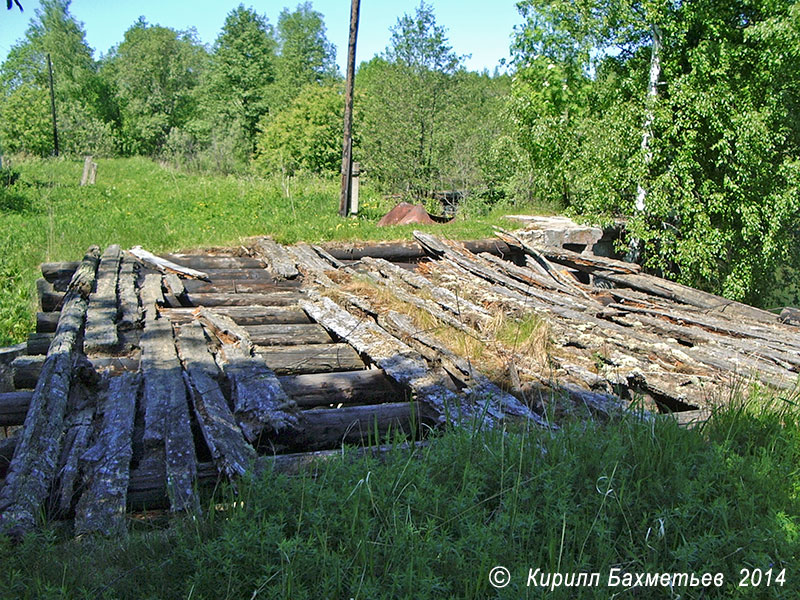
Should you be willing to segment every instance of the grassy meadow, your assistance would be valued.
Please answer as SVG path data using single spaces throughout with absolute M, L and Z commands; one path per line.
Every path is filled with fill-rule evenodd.
M 128 540 L 71 539 L 68 525 L 51 525 L 15 546 L 0 538 L 0 597 L 22 599 L 336 599 L 377 600 L 381 599 L 586 598 L 796 598 L 800 573 L 800 503 L 798 479 L 800 460 L 800 414 L 794 404 L 751 401 L 720 410 L 705 426 L 692 430 L 681 429 L 667 417 L 645 421 L 631 414 L 605 422 L 568 423 L 561 431 L 445 432 L 414 454 L 398 448 L 383 462 L 347 454 L 319 466 L 315 472 L 291 478 L 272 475 L 240 483 L 238 496 L 225 486 L 206 498 L 204 514 L 133 522 Z M 611 568 L 623 573 L 722 573 L 722 587 L 607 587 Z M 558 573 L 599 573 L 599 585 L 578 588 L 527 586 L 529 569 Z M 493 589 L 488 574 L 494 566 L 506 566 L 512 578 L 506 588 Z M 739 587 L 743 569 L 762 574 L 759 586 Z M 764 579 L 771 568 L 771 585 Z
M 36 303 L 34 288 L 40 262 L 80 259 L 87 246 L 117 243 L 126 249 L 138 244 L 151 251 L 173 251 L 211 246 L 235 246 L 248 236 L 270 235 L 279 242 L 373 239 L 409 239 L 414 226 L 379 228 L 374 224 L 394 204 L 362 185 L 360 216 L 344 220 L 338 216 L 339 181 L 311 176 L 288 179 L 186 173 L 144 158 L 99 160 L 97 185 L 79 187 L 83 161 L 64 159 L 30 159 L 13 164 L 21 176 L 13 185 L 0 188 L 0 346 L 22 340 L 33 328 Z M 489 209 L 481 204 L 468 205 L 455 223 L 434 228 L 443 236 L 466 238 L 492 236 L 491 224 L 503 224 L 502 213 L 512 211 L 511 207 Z

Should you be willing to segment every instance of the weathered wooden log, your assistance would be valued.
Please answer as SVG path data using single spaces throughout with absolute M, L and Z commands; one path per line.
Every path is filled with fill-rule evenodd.
M 427 252 L 415 241 L 404 241 L 400 242 L 385 242 L 370 244 L 355 244 L 329 243 L 319 245 L 332 256 L 340 260 L 359 260 L 365 257 L 379 258 L 395 262 L 413 262 L 427 257 Z M 464 242 L 465 247 L 471 252 L 475 253 L 486 252 L 500 256 L 506 256 L 519 253 L 517 251 L 498 239 L 485 239 Z
M 784 307 L 779 316 L 779 320 L 783 323 L 800 326 L 800 309 L 789 307 Z
M 698 410 L 694 410 L 668 413 L 667 416 L 675 420 L 679 426 L 689 429 L 692 429 L 705 423 L 712 416 L 712 412 L 707 409 L 702 409 Z
M 394 381 L 410 390 L 423 407 L 428 415 L 435 415 L 439 421 L 445 422 L 450 418 L 457 422 L 468 423 L 475 417 L 476 406 L 453 393 L 446 385 L 446 375 L 437 373 L 429 367 L 421 355 L 370 320 L 360 320 L 340 307 L 329 298 L 321 297 L 313 301 L 304 301 L 300 304 L 310 316 L 330 331 L 344 339 L 361 353 L 368 357 Z M 482 416 L 491 426 L 494 419 L 503 415 L 495 415 L 490 407 Z
M 234 415 L 246 439 L 254 443 L 264 431 L 279 433 L 284 431 L 294 433 L 298 426 L 297 408 L 283 389 L 273 370 L 269 368 L 261 358 L 252 354 L 253 347 L 247 333 L 229 318 L 215 313 L 209 310 L 201 310 L 198 315 L 198 319 L 211 335 L 215 336 L 220 344 L 219 352 L 225 375 L 230 383 Z
M 97 533 L 108 536 L 123 537 L 128 533 L 125 523 L 126 503 L 132 452 L 131 442 L 134 425 L 137 397 L 142 382 L 139 374 L 127 373 L 109 379 L 107 391 L 103 400 L 103 420 L 97 441 L 81 457 L 85 469 L 84 488 L 75 511 L 75 534 Z
M 271 281 L 273 280 L 219 279 L 214 279 L 211 283 L 198 280 L 185 280 L 183 283 L 185 291 L 189 293 L 207 293 L 222 294 L 245 293 L 258 293 L 262 294 L 274 292 L 291 290 L 299 287 L 302 283 L 302 279 Z
M 280 346 L 322 344 L 334 343 L 327 332 L 320 326 L 316 324 L 267 324 L 265 325 L 252 325 L 245 328 L 252 344 L 262 346 Z
M 307 471 L 322 463 L 333 460 L 352 459 L 368 456 L 381 459 L 393 453 L 413 453 L 424 446 L 426 442 L 417 442 L 412 444 L 388 445 L 355 449 L 347 454 L 342 453 L 342 449 L 263 456 L 258 457 L 255 466 L 255 473 L 262 476 L 267 473 L 282 474 L 293 476 Z M 153 469 L 141 468 L 132 471 L 127 504 L 134 509 L 155 509 L 167 507 L 168 504 L 163 476 Z M 206 484 L 215 484 L 220 476 L 213 463 L 200 463 L 198 467 L 198 480 Z
M 404 400 L 402 390 L 392 385 L 380 369 L 365 370 L 359 358 L 359 366 L 361 370 L 279 376 L 278 381 L 291 400 L 300 408 L 308 408 L 334 405 L 377 404 L 387 402 L 398 402 Z M 17 391 L 0 394 L 0 426 L 18 426 L 24 423 L 33 393 L 32 391 Z M 107 372 L 117 377 L 123 374 L 136 372 L 139 365 L 138 361 L 127 359 L 129 369 L 118 369 Z M 95 359 L 95 369 L 101 361 Z
M 291 435 L 269 436 L 264 448 L 275 446 L 279 448 L 317 450 L 340 447 L 344 444 L 360 445 L 365 444 L 375 445 L 386 439 L 387 434 L 397 432 L 407 436 L 418 437 L 421 433 L 421 425 L 433 423 L 421 414 L 419 404 L 412 402 L 403 402 L 374 405 L 350 406 L 339 408 L 319 408 L 302 411 L 299 430 Z
M 287 279 L 291 279 L 296 278 L 300 274 L 295 265 L 295 262 L 282 246 L 267 238 L 259 238 L 255 244 L 255 250 L 267 263 L 273 274 L 280 278 Z
M 402 402 L 404 399 L 402 391 L 392 385 L 381 370 L 371 369 L 366 370 L 332 373 L 291 376 L 282 376 L 278 378 L 283 389 L 294 402 L 302 409 L 326 406 L 369 404 L 379 404 L 389 402 Z M 0 403 L 0 415 L 3 409 Z
M 119 308 L 119 330 L 130 330 L 136 328 L 140 325 L 142 318 L 142 311 L 140 305 L 140 301 L 136 290 L 138 277 L 137 268 L 137 262 L 126 254 L 122 260 L 120 270 L 118 282 Z
M 315 245 L 311 245 L 311 248 L 324 260 L 330 264 L 334 268 L 338 269 L 346 267 L 345 263 L 339 260 L 330 254 L 323 248 L 319 246 Z
M 235 323 L 242 326 L 276 324 L 307 324 L 312 322 L 307 314 L 300 308 L 296 306 L 232 306 L 228 307 L 220 306 L 213 309 L 215 313 L 230 317 Z M 181 309 L 165 309 L 161 312 L 175 323 L 182 323 L 195 319 L 196 308 L 183 308 Z
M 73 361 L 77 340 L 85 320 L 89 295 L 93 287 L 100 254 L 99 249 L 95 245 L 88 250 L 72 279 L 54 340 L 46 359 L 34 392 L 20 441 L 0 496 L 0 530 L 17 535 L 33 528 L 40 509 L 47 496 L 54 477 L 61 448 L 64 422 L 68 397 L 73 375 Z
M 12 392 L 0 393 L 0 426 L 17 426 L 23 424 L 28 411 L 33 394 L 33 391 L 16 391 Z
M 80 264 L 80 262 L 52 262 L 50 263 L 43 263 L 40 267 L 44 279 L 51 283 L 65 279 L 69 281 Z
M 303 296 L 298 291 L 278 291 L 270 293 L 252 293 L 219 294 L 187 293 L 187 300 L 190 306 L 216 307 L 223 306 L 288 306 L 296 304 Z
M 316 373 L 326 373 L 359 370 L 364 369 L 364 363 L 355 350 L 347 344 L 335 343 L 337 344 L 322 344 L 291 346 L 284 347 L 276 346 L 269 347 L 263 346 L 256 346 L 255 350 L 269 368 L 277 374 L 284 375 L 296 375 Z
M 174 308 L 180 307 L 184 305 L 186 291 L 181 279 L 173 273 L 168 273 L 163 275 L 162 288 L 167 305 Z
M 372 259 L 366 256 L 362 261 L 365 265 L 375 268 L 388 277 L 399 279 L 413 288 L 423 290 L 428 294 L 443 308 L 458 317 L 466 319 L 467 321 L 485 325 L 491 318 L 489 312 L 485 309 L 443 287 L 435 285 L 429 280 L 421 275 L 403 269 L 387 261 Z
M 147 275 L 142 290 L 142 302 L 145 313 L 145 326 L 140 342 L 142 353 L 141 366 L 144 383 L 143 405 L 144 409 L 144 433 L 145 461 L 164 465 L 172 511 L 179 511 L 197 508 L 197 498 L 194 489 L 196 474 L 196 459 L 188 409 L 188 401 L 180 364 L 175 347 L 172 325 L 168 319 L 158 316 L 156 304 L 161 291 L 161 275 Z
M 182 325 L 178 338 L 179 355 L 184 365 L 187 384 L 197 420 L 214 462 L 220 471 L 231 478 L 237 475 L 243 475 L 251 466 L 256 457 L 254 449 L 245 441 L 242 431 L 237 423 L 217 382 L 219 371 L 213 356 L 209 351 L 203 326 L 196 322 Z
M 41 311 L 45 312 L 60 311 L 64 302 L 66 292 L 60 292 L 56 290 L 52 284 L 43 279 L 38 279 L 36 282 L 37 295 Z
M 544 421 L 514 396 L 498 387 L 469 362 L 460 357 L 422 330 L 416 327 L 408 317 L 394 311 L 390 311 L 378 320 L 387 330 L 414 341 L 425 348 L 432 350 L 435 354 L 434 358 L 442 362 L 447 372 L 465 388 L 464 394 L 487 413 L 500 419 L 502 414 L 530 419 L 540 425 L 545 425 Z
M 208 274 L 204 272 L 186 267 L 169 260 L 161 258 L 138 246 L 136 246 L 128 251 L 138 259 L 147 265 L 156 269 L 162 273 L 174 273 L 185 277 L 209 280 Z
M 259 269 L 264 270 L 265 266 L 263 262 L 259 259 L 245 256 L 221 256 L 202 254 L 167 253 L 159 256 L 165 259 L 187 267 L 208 272 L 208 270 L 241 269 Z
M 92 423 L 96 407 L 96 395 L 91 388 L 80 381 L 76 381 L 70 391 L 70 397 L 65 424 L 65 430 L 54 498 L 54 506 L 58 515 L 65 515 L 71 513 L 74 497 L 80 481 L 80 469 L 79 460 L 88 447 L 92 430 Z
M 271 283 L 279 287 L 297 287 L 301 282 L 286 281 L 276 277 L 272 272 L 261 267 L 262 268 L 232 269 L 208 269 L 204 272 L 208 275 L 210 281 L 214 282 L 229 281 L 249 281 L 255 283 Z
M 56 329 L 60 312 L 43 312 L 39 311 L 36 316 L 36 333 L 54 333 Z
M 117 296 L 117 286 L 119 269 L 121 257 L 120 246 L 111 244 L 105 251 L 101 259 L 97 274 L 96 291 L 90 296 L 84 340 L 84 350 L 87 354 L 94 353 L 107 352 L 116 347 L 119 341 L 117 333 L 116 322 L 118 313 Z
M 28 355 L 44 355 L 48 352 L 50 345 L 55 337 L 55 333 L 33 333 L 28 336 L 26 347 L 26 351 Z M 52 314 L 58 315 L 61 313 L 49 313 Z
M 19 390 L 31 389 L 35 387 L 37 382 L 41 375 L 46 358 L 44 355 L 34 355 L 32 356 L 21 356 L 14 360 L 11 365 L 13 372 L 14 387 Z M 134 371 L 139 368 L 139 361 L 133 358 L 121 357 L 95 357 L 90 361 L 96 370 L 107 370 L 113 373 L 120 373 L 126 371 Z
M 333 266 L 323 259 L 306 243 L 299 243 L 287 249 L 291 256 L 293 256 L 298 267 L 301 271 L 305 270 L 311 272 L 325 273 L 327 271 L 336 269 Z
M 20 431 L 19 431 L 7 438 L 0 439 L 0 478 L 5 478 L 7 474 L 9 466 L 11 462 L 20 439 Z M 0 485 L 0 495 L 2 495 L 2 485 Z

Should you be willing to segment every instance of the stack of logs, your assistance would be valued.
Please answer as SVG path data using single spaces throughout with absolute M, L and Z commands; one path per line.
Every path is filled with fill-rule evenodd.
M 730 396 L 737 384 L 750 377 L 779 390 L 794 390 L 800 365 L 800 330 L 791 320 L 644 274 L 636 265 L 557 248 L 535 247 L 502 230 L 496 239 L 460 244 L 415 231 L 415 242 L 358 246 L 282 246 L 267 238 L 256 239 L 244 255 L 232 252 L 155 256 L 141 249 L 91 248 L 80 263 L 44 264 L 38 288 L 42 311 L 37 315 L 37 331 L 28 339 L 28 354 L 13 361 L 16 391 L 0 395 L 0 426 L 21 426 L 0 448 L 0 529 L 14 533 L 32 529 L 43 509 L 49 517 L 74 517 L 76 532 L 124 533 L 126 510 L 167 505 L 174 511 L 198 509 L 197 482 L 236 477 L 249 470 L 292 472 L 332 453 L 344 443 L 368 446 L 375 453 L 394 431 L 416 440 L 428 429 L 451 421 L 471 427 L 496 425 L 511 417 L 551 427 L 533 396 L 550 395 L 605 415 L 642 396 L 663 412 L 705 409 Z M 549 338 L 547 361 L 519 350 L 510 354 L 503 384 L 478 371 L 473 362 L 418 326 L 412 316 L 425 313 L 454 330 L 485 342 L 495 335 L 491 324 L 498 311 L 517 318 L 536 314 L 546 325 Z M 388 290 L 403 309 L 385 310 L 348 283 Z

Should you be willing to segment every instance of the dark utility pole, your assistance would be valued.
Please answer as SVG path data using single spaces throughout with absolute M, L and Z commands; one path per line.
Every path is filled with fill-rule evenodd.
M 354 86 L 356 45 L 359 19 L 360 0 L 351 0 L 351 16 L 349 37 L 347 70 L 345 94 L 344 121 L 341 194 L 340 196 L 339 215 L 346 218 L 350 213 L 351 184 L 352 164 L 352 115 Z
M 49 75 L 50 96 L 51 102 L 51 108 L 53 128 L 54 152 L 54 156 L 59 156 L 59 146 L 57 126 L 56 115 L 56 109 L 54 91 L 53 74 L 50 54 L 48 52 L 47 57 L 47 63 Z

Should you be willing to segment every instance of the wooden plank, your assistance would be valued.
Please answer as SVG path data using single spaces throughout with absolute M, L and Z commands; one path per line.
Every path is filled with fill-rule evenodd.
M 60 311 L 65 300 L 65 296 L 66 292 L 57 291 L 52 284 L 43 279 L 37 279 L 36 284 L 37 295 L 41 311 L 45 312 Z
M 213 294 L 191 293 L 187 294 L 187 300 L 190 306 L 216 307 L 223 306 L 289 306 L 295 304 L 303 296 L 299 291 L 278 291 L 270 293 L 258 293 Z
M 273 274 L 281 278 L 288 279 L 292 279 L 298 277 L 300 273 L 295 266 L 295 262 L 286 251 L 284 247 L 280 245 L 268 238 L 259 238 L 254 245 L 257 252 L 267 263 Z
M 24 423 L 30 404 L 33 395 L 33 391 L 16 391 L 12 392 L 0 393 L 0 426 L 18 426 Z
M 194 487 L 196 476 L 196 460 L 190 424 L 187 395 L 174 342 L 172 324 L 167 318 L 159 317 L 156 306 L 161 292 L 161 275 L 147 275 L 142 290 L 142 302 L 145 312 L 145 326 L 140 342 L 142 354 L 141 367 L 144 383 L 143 405 L 144 409 L 144 434 L 145 462 L 165 466 L 167 485 L 173 511 L 197 509 L 198 505 Z
M 36 317 L 36 333 L 53 333 L 55 332 L 60 314 L 59 312 L 44 312 L 38 311 Z
M 400 402 L 404 400 L 403 393 L 392 385 L 381 370 L 373 369 L 344 372 L 278 377 L 282 387 L 299 408 L 306 409 L 311 407 L 367 404 L 376 404 L 388 402 Z M 0 411 L 4 410 L 0 403 Z
M 800 310 L 796 308 L 788 307 L 784 307 L 779 316 L 779 320 L 783 323 L 800 326 Z
M 667 413 L 668 417 L 673 419 L 682 427 L 689 429 L 691 429 L 706 422 L 711 417 L 712 413 L 709 409 L 701 409 L 699 410 L 693 410 Z
M 121 262 L 120 272 L 118 282 L 119 306 L 120 313 L 118 326 L 120 330 L 131 330 L 140 326 L 142 318 L 142 311 L 140 307 L 140 301 L 136 291 L 136 283 L 138 278 L 137 269 L 137 264 L 131 257 L 126 254 L 123 258 Z
M 262 261 L 256 258 L 244 256 L 223 256 L 204 254 L 170 253 L 161 254 L 160 257 L 184 266 L 208 272 L 208 270 L 239 269 L 264 269 L 264 265 Z
M 252 465 L 256 457 L 254 449 L 245 441 L 242 431 L 237 423 L 217 382 L 217 378 L 220 374 L 213 357 L 208 348 L 203 326 L 194 322 L 182 326 L 177 338 L 180 357 L 184 365 L 186 378 L 196 417 L 213 460 L 219 470 L 230 478 L 244 474 Z M 239 383 L 233 378 L 234 384 Z
M 296 306 L 231 306 L 229 307 L 214 307 L 214 312 L 231 318 L 236 324 L 245 326 L 252 325 L 281 324 L 307 324 L 312 322 L 307 314 L 300 308 Z M 181 309 L 165 309 L 161 312 L 175 323 L 181 323 L 193 320 L 197 308 L 183 308 Z
M 503 416 L 488 405 L 465 401 L 446 387 L 446 376 L 433 371 L 421 355 L 370 320 L 358 319 L 326 297 L 320 297 L 314 301 L 303 301 L 301 305 L 311 317 L 327 329 L 345 340 L 357 350 L 368 357 L 394 381 L 410 390 L 428 414 L 435 414 L 440 423 L 451 419 L 457 423 L 468 424 L 478 415 L 490 425 Z
M 45 355 L 37 355 L 33 356 L 21 356 L 14 360 L 11 365 L 13 372 L 14 385 L 16 389 L 21 390 L 34 388 L 42 372 L 46 359 Z M 120 357 L 92 357 L 91 362 L 96 370 L 108 370 L 114 373 L 139 369 L 139 361 L 134 358 Z
M 180 278 L 176 275 L 172 273 L 168 273 L 163 276 L 162 286 L 165 298 L 169 306 L 175 308 L 183 306 L 181 300 L 185 298 L 186 291 Z
M 137 398 L 141 384 L 141 375 L 132 373 L 127 373 L 109 379 L 107 391 L 102 401 L 103 411 L 103 420 L 97 441 L 81 457 L 86 469 L 85 489 L 78 502 L 75 514 L 75 535 L 95 533 L 117 538 L 126 536 L 125 514 L 132 453 L 132 439 Z
M 18 431 L 7 438 L 0 439 L 0 478 L 5 478 L 7 474 L 8 469 L 13 457 L 20 438 L 21 431 Z M 2 486 L 0 486 L 0 496 L 1 494 Z
M 321 344 L 280 347 L 256 347 L 255 350 L 269 368 L 277 374 L 286 375 L 295 375 L 315 373 L 326 373 L 359 370 L 364 369 L 364 363 L 355 350 L 347 344 Z
M 234 279 L 215 278 L 212 283 L 198 280 L 185 280 L 183 283 L 185 291 L 189 293 L 211 293 L 220 294 L 243 293 L 267 293 L 290 290 L 299 287 L 302 283 L 301 279 L 276 281 L 270 280 Z
M 318 324 L 271 324 L 246 326 L 245 329 L 253 345 L 268 346 L 289 346 L 334 343 L 329 334 Z
M 26 351 L 28 355 L 46 355 L 55 336 L 55 333 L 33 333 L 28 336 L 26 347 Z M 58 315 L 61 313 L 50 313 L 53 314 Z
M 117 284 L 121 257 L 120 246 L 111 244 L 102 255 L 97 275 L 96 289 L 89 299 L 89 303 L 84 341 L 84 352 L 89 353 L 95 353 L 108 352 L 117 346 L 119 341 L 116 326 L 118 312 L 117 299 Z
M 368 257 L 396 262 L 415 262 L 428 256 L 425 250 L 417 241 L 397 241 L 393 242 L 363 243 L 345 244 L 338 242 L 319 245 L 332 256 L 342 261 L 351 260 L 358 260 Z M 500 256 L 508 256 L 518 252 L 496 238 L 480 240 L 465 241 L 464 245 L 472 253 L 488 252 Z
M 236 419 L 246 439 L 254 443 L 261 437 L 262 432 L 273 433 L 294 432 L 298 426 L 297 408 L 283 389 L 275 374 L 261 358 L 252 354 L 253 347 L 246 332 L 229 318 L 215 313 L 209 310 L 201 310 L 198 315 L 198 319 L 212 336 L 216 337 L 220 344 L 219 354 L 225 374 L 231 386 L 231 399 Z
M 47 496 L 54 477 L 61 448 L 65 414 L 73 375 L 72 367 L 78 337 L 83 327 L 90 293 L 93 287 L 100 254 L 99 249 L 94 245 L 88 251 L 72 279 L 53 343 L 47 356 L 31 402 L 21 438 L 0 496 L 0 531 L 17 535 L 33 529 L 40 509 Z
M 209 280 L 208 274 L 204 272 L 186 267 L 172 261 L 161 258 L 138 246 L 136 246 L 128 251 L 138 259 L 144 263 L 155 268 L 163 273 L 174 273 L 186 277 Z

